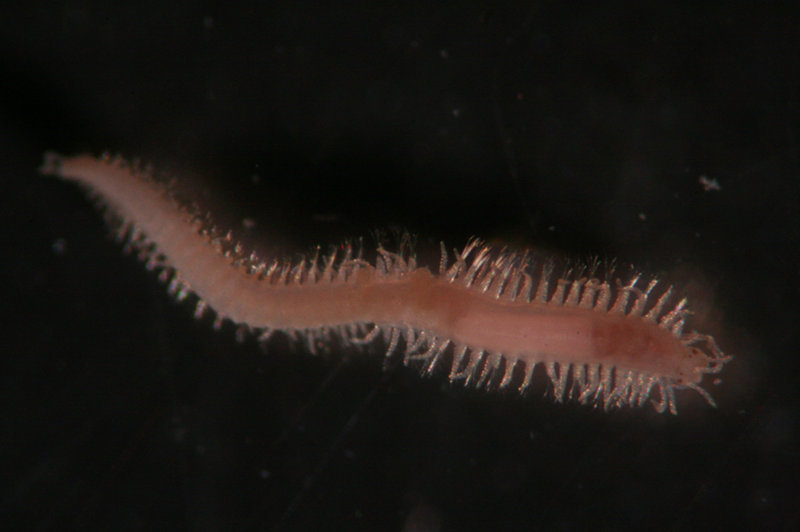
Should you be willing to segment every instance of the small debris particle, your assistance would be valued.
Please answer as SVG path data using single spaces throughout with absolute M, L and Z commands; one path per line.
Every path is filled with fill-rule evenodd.
M 706 192 L 713 191 L 721 191 L 721 186 L 717 180 L 718 179 L 710 179 L 705 175 L 700 175 L 698 181 Z

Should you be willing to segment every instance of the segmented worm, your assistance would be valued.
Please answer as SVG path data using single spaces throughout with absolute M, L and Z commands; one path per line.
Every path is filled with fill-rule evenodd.
M 151 171 L 117 157 L 80 155 L 67 158 L 48 152 L 40 172 L 80 183 L 110 216 L 116 235 L 168 284 L 168 291 L 181 300 L 194 293 L 197 318 L 214 311 L 218 328 L 226 319 L 238 325 L 240 334 L 253 333 L 264 342 L 277 330 L 305 343 L 312 352 L 333 342 L 356 346 L 382 342 L 387 359 L 399 357 L 428 376 L 445 367 L 451 381 L 486 389 L 516 388 L 522 394 L 532 386 L 536 367 L 543 367 L 554 401 L 572 400 L 609 409 L 617 407 L 652 404 L 657 411 L 677 414 L 675 390 L 692 389 L 715 407 L 712 397 L 700 386 L 705 375 L 720 373 L 728 360 L 710 335 L 683 331 L 689 314 L 686 298 L 675 301 L 674 288 L 657 289 L 657 280 L 644 281 L 637 273 L 622 281 L 611 272 L 599 279 L 592 268 L 580 268 L 560 274 L 549 260 L 534 260 L 529 253 L 495 248 L 473 239 L 461 250 L 448 251 L 442 243 L 438 274 L 418 264 L 407 244 L 394 253 L 378 245 L 375 261 L 364 260 L 361 247 L 342 245 L 326 256 L 317 254 L 297 261 L 263 260 L 254 253 L 247 255 L 229 233 L 223 235 L 211 225 L 209 217 L 178 201 L 168 185 L 154 178 Z

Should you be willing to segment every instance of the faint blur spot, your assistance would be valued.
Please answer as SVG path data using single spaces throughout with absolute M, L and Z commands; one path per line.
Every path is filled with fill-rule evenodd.
M 335 213 L 318 213 L 312 215 L 312 219 L 317 222 L 329 223 L 337 221 L 339 219 L 339 215 Z
M 720 191 L 721 187 L 717 179 L 710 179 L 705 175 L 701 175 L 698 180 L 698 181 L 706 192 L 713 191 Z
M 760 442 L 764 451 L 773 451 L 793 448 L 796 443 L 794 435 L 794 423 L 792 415 L 787 410 L 774 409 L 766 415 L 762 419 L 759 429 Z
M 492 469 L 492 480 L 494 485 L 499 491 L 506 492 L 512 492 L 519 488 L 525 481 L 527 477 L 526 469 L 523 463 L 516 457 L 507 456 L 499 459 Z
M 59 255 L 60 256 L 65 254 L 67 250 L 67 241 L 63 238 L 59 238 L 52 242 L 52 249 L 55 255 Z
M 412 508 L 408 515 L 402 529 L 403 532 L 436 532 L 442 529 L 442 518 L 439 510 L 431 505 L 422 503 Z

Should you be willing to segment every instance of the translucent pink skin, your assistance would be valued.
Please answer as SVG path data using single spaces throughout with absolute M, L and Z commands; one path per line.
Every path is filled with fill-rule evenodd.
M 273 285 L 232 262 L 200 229 L 200 225 L 168 195 L 164 187 L 119 161 L 103 160 L 87 155 L 64 158 L 49 154 L 41 172 L 77 182 L 89 188 L 125 222 L 130 223 L 148 239 L 179 274 L 181 280 L 216 312 L 233 321 L 254 328 L 305 330 L 354 323 L 374 323 L 381 326 L 429 331 L 458 345 L 507 355 L 510 359 L 531 363 L 589 364 L 608 365 L 667 378 L 678 384 L 698 384 L 711 360 L 703 351 L 685 344 L 680 338 L 651 320 L 616 312 L 604 312 L 585 307 L 558 305 L 536 301 L 502 300 L 432 274 L 427 268 L 412 269 L 399 276 L 388 275 L 365 263 L 350 279 Z

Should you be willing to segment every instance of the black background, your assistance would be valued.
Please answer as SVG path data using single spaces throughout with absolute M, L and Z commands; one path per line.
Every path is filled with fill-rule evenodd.
M 0 401 L 0 521 L 32 528 L 137 529 L 431 530 L 793 528 L 800 526 L 797 431 L 799 146 L 798 19 L 792 12 L 727 3 L 623 3 L 578 5 L 559 2 L 340 4 L 266 2 L 240 5 L 140 2 L 124 7 L 96 2 L 33 3 L 4 9 L 0 26 L 0 152 L 2 156 L 3 331 Z M 168 297 L 152 275 L 107 238 L 100 218 L 77 188 L 36 174 L 42 153 L 50 148 L 64 153 L 118 151 L 187 178 L 233 225 L 246 216 L 257 223 L 249 236 L 287 254 L 397 226 L 421 234 L 421 242 L 461 246 L 470 235 L 540 247 L 580 258 L 612 256 L 650 271 L 680 277 L 696 299 L 695 310 L 734 359 L 712 391 L 720 406 L 713 410 L 694 394 L 679 395 L 680 416 L 660 416 L 646 408 L 607 413 L 575 405 L 557 405 L 535 393 L 526 399 L 448 387 L 442 377 L 423 381 L 411 369 L 382 373 L 378 354 L 313 356 L 277 341 L 264 353 L 253 343 L 237 344 L 228 329 L 217 334 Z M 703 190 L 699 177 L 717 180 L 722 190 Z

